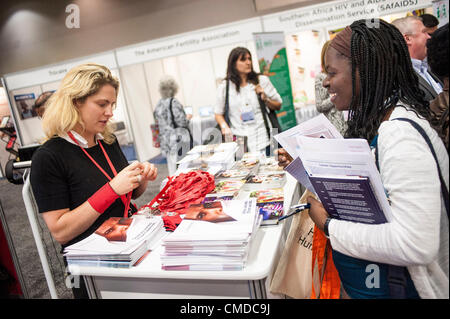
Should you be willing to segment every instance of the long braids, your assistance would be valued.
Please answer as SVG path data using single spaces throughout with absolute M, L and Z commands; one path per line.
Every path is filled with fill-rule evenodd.
M 353 96 L 350 108 L 348 126 L 346 136 L 364 138 L 370 141 L 377 133 L 378 128 L 389 109 L 397 105 L 401 101 L 412 108 L 417 114 L 427 119 L 430 118 L 429 104 L 424 98 L 424 94 L 419 89 L 417 76 L 412 66 L 408 50 L 402 35 L 394 26 L 380 19 L 377 27 L 368 27 L 366 20 L 357 20 L 350 26 L 352 30 L 351 43 L 352 79 Z M 355 89 L 359 84 L 359 91 L 357 95 Z

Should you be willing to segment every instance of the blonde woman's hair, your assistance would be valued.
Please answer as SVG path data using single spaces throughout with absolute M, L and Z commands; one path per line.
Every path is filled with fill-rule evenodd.
M 46 104 L 46 109 L 42 121 L 42 126 L 47 139 L 63 135 L 74 128 L 78 122 L 84 129 L 84 124 L 81 118 L 77 107 L 75 103 L 84 103 L 86 98 L 97 93 L 104 85 L 109 84 L 115 88 L 117 97 L 119 86 L 119 82 L 117 78 L 113 76 L 108 68 L 104 66 L 92 63 L 78 65 L 67 72 L 58 89 L 50 98 Z M 105 143 L 112 144 L 115 140 L 110 122 L 109 121 L 102 133 Z

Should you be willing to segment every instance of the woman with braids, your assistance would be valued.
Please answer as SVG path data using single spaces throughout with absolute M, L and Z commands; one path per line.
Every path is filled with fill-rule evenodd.
M 412 120 L 424 130 L 429 138 L 437 156 L 437 161 L 444 177 L 444 184 L 448 191 L 449 167 L 448 154 L 441 140 L 429 123 L 430 114 L 429 106 L 419 88 L 417 76 L 412 67 L 407 47 L 400 32 L 393 26 L 380 20 L 377 27 L 369 27 L 364 20 L 359 20 L 344 29 L 332 41 L 326 55 L 326 68 L 327 76 L 323 84 L 332 96 L 332 101 L 339 110 L 349 109 L 347 138 L 363 138 L 376 145 L 381 178 L 391 205 L 392 215 L 388 223 L 374 225 L 331 219 L 320 202 L 309 197 L 308 202 L 312 205 L 309 213 L 318 228 L 328 236 L 333 250 L 332 257 L 345 292 L 352 298 L 449 298 L 448 254 L 449 224 L 436 163 L 423 136 L 408 122 L 394 119 L 404 118 Z M 397 285 L 387 277 L 404 280 L 403 284 Z

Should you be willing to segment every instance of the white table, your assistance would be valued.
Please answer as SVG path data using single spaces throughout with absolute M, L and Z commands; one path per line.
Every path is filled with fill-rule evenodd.
M 166 298 L 275 298 L 280 296 L 270 294 L 268 288 L 287 236 L 290 219 L 286 219 L 277 225 L 265 226 L 260 227 L 252 239 L 247 264 L 243 270 L 239 271 L 168 271 L 162 270 L 159 256 L 162 246 L 152 252 L 137 266 L 127 269 L 119 269 L 102 267 L 70 266 L 69 271 L 74 275 L 78 274 L 84 277 L 91 298 Z M 285 207 L 290 207 L 293 202 L 297 202 L 299 197 L 297 183 L 288 173 L 285 188 Z

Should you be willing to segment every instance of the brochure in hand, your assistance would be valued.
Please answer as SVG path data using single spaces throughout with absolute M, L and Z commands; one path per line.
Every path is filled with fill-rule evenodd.
M 292 163 L 286 167 L 286 170 L 308 189 L 316 194 L 329 214 L 335 218 L 357 222 L 372 224 L 384 223 L 390 221 L 391 212 L 388 200 L 384 191 L 380 175 L 375 165 L 374 158 L 366 139 L 345 139 L 339 134 L 334 134 L 331 123 L 324 117 L 318 116 L 290 130 L 283 132 L 284 136 L 274 136 L 278 140 L 294 159 Z

